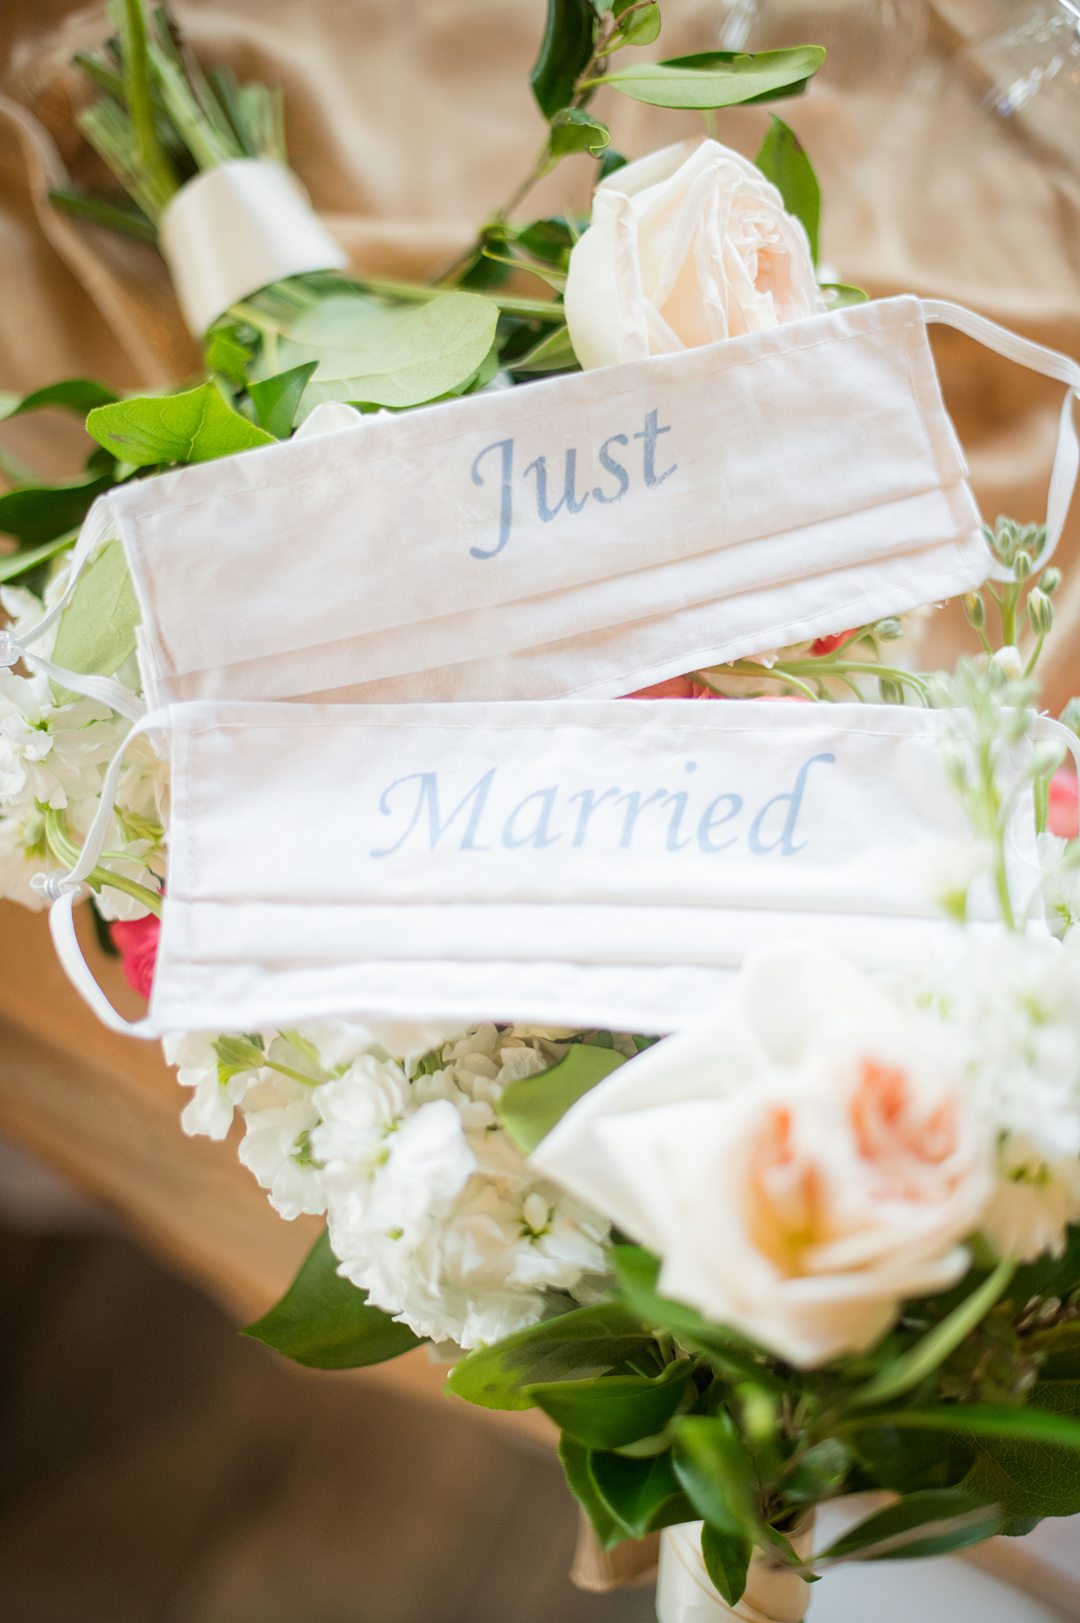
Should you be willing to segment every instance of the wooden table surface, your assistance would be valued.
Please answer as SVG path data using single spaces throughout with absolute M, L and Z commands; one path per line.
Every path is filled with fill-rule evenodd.
M 283 1222 L 237 1157 L 235 1140 L 219 1143 L 184 1136 L 178 1119 L 186 1099 L 157 1044 L 117 1035 L 102 1027 L 70 987 L 54 955 L 45 917 L 0 901 L 0 1134 L 40 1158 L 117 1218 L 174 1269 L 214 1297 L 239 1324 L 264 1313 L 289 1284 L 320 1226 L 314 1218 Z M 416 1399 L 441 1403 L 445 1371 L 422 1350 L 354 1377 L 388 1383 Z M 80 934 L 96 974 L 119 1008 L 134 1015 L 140 1005 L 124 985 L 117 964 L 97 951 L 82 920 Z M 519 1437 L 552 1440 L 552 1430 L 540 1414 L 498 1415 L 454 1402 L 456 1406 Z

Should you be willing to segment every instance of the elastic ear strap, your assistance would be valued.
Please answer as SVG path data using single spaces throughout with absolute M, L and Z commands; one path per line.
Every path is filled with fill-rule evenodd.
M 1072 730 L 1056 719 L 1047 715 L 1043 715 L 1038 718 L 1036 730 L 1037 736 L 1053 738 L 1062 744 L 1072 756 L 1079 777 L 1080 775 L 1080 739 Z
M 109 498 L 104 496 L 96 499 L 87 513 L 71 556 L 70 574 L 63 594 L 34 626 L 17 636 L 7 636 L 12 658 L 21 658 L 42 671 L 58 686 L 98 701 L 130 720 L 137 721 L 146 713 L 146 705 L 121 683 L 107 677 L 71 671 L 34 652 L 31 646 L 55 625 L 71 601 L 84 568 L 101 544 L 110 537 L 113 516 Z
M 143 717 L 133 727 L 114 756 L 103 781 L 99 805 L 77 861 L 66 875 L 49 875 L 40 886 L 52 901 L 49 916 L 50 931 L 59 960 L 69 980 L 97 1016 L 108 1028 L 125 1034 L 148 1038 L 156 1035 L 148 1019 L 129 1022 L 116 1012 L 94 979 L 80 947 L 74 925 L 74 906 L 82 882 L 96 867 L 105 845 L 115 808 L 115 798 L 128 747 L 135 738 L 155 727 L 168 726 L 168 712 L 162 709 Z
M 942 323 L 961 331 L 992 351 L 1033 371 L 1065 384 L 1067 391 L 1060 419 L 1058 441 L 1050 483 L 1046 519 L 1047 541 L 1039 562 L 1044 565 L 1053 554 L 1063 532 L 1080 469 L 1080 449 L 1074 413 L 1074 402 L 1080 395 L 1080 363 L 1068 356 L 1024 338 L 978 314 L 952 302 L 931 299 L 922 301 L 927 321 Z M 1010 580 L 1012 575 L 996 565 L 991 574 L 996 580 Z
M 77 892 L 67 891 L 52 904 L 49 915 L 50 932 L 59 961 L 70 982 L 102 1023 L 115 1033 L 147 1039 L 157 1034 L 148 1018 L 129 1022 L 115 1010 L 95 980 L 86 962 L 77 938 L 74 922 L 74 908 Z

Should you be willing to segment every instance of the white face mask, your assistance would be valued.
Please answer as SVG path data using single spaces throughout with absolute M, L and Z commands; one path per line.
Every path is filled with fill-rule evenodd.
M 930 868 L 945 869 L 971 833 L 941 764 L 942 712 L 873 705 L 660 701 L 647 706 L 603 701 L 444 706 L 294 706 L 199 702 L 177 706 L 140 724 L 165 729 L 173 757 L 170 868 L 159 959 L 145 1036 L 175 1030 L 257 1030 L 332 1016 L 365 1020 L 512 1021 L 667 1032 L 706 1011 L 750 948 L 805 934 L 871 966 L 899 965 L 946 943 L 954 929 L 936 910 Z M 97 862 L 110 823 L 104 812 L 69 879 L 52 883 L 54 936 L 68 972 L 106 1020 L 117 1022 L 78 956 L 71 920 L 72 888 Z M 1038 880 L 1031 795 L 1020 797 L 1010 834 L 1011 889 L 1018 915 L 1034 911 Z M 974 895 L 973 919 L 994 917 L 989 895 Z
M 95 512 L 79 559 L 106 533 L 121 535 L 143 614 L 138 651 L 149 704 L 204 698 L 428 701 L 618 695 L 676 674 L 900 613 L 976 588 L 992 569 L 956 436 L 943 404 L 927 335 L 927 320 L 950 321 L 1028 366 L 1080 387 L 1078 365 L 953 307 L 900 296 L 705 347 L 394 416 L 384 413 L 323 436 L 302 438 L 126 486 Z M 1077 441 L 1068 404 L 1050 493 L 1050 549 L 1063 525 L 1077 469 Z

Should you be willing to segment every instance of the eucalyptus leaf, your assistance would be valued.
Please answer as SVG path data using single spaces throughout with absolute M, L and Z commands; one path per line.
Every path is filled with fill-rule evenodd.
M 531 1153 L 578 1100 L 625 1062 L 623 1056 L 613 1050 L 575 1043 L 554 1067 L 544 1072 L 518 1080 L 505 1089 L 499 1101 L 498 1112 L 503 1125 L 519 1148 L 526 1154 Z
M 581 108 L 562 108 L 551 121 L 549 144 L 552 158 L 558 159 L 570 153 L 586 151 L 598 157 L 611 142 L 610 131 L 606 125 Z
M 820 291 L 828 296 L 829 308 L 834 310 L 863 304 L 869 301 L 869 295 L 865 290 L 853 285 L 837 283 L 820 283 Z
M 365 1292 L 338 1276 L 336 1261 L 324 1231 L 309 1254 L 289 1290 L 273 1309 L 245 1329 L 244 1334 L 269 1346 L 295 1362 L 317 1369 L 335 1370 L 368 1366 L 395 1358 L 421 1344 L 419 1339 L 410 1329 L 369 1304 Z
M 884 1559 L 913 1559 L 939 1555 L 976 1544 L 1000 1532 L 1006 1519 L 999 1507 L 961 1489 L 917 1491 L 865 1519 L 818 1555 L 818 1562 L 831 1564 L 856 1556 L 860 1561 Z
M 203 462 L 275 442 L 273 436 L 241 416 L 227 403 L 216 384 L 209 381 L 192 390 L 170 395 L 133 398 L 97 408 L 88 415 L 86 428 L 92 437 L 126 464 L 135 467 Z
M 288 438 L 292 430 L 303 393 L 317 367 L 317 361 L 309 361 L 250 385 L 249 392 L 260 427 L 279 440 Z
M 721 1530 L 705 1523 L 702 1530 L 701 1541 L 702 1555 L 706 1570 L 714 1586 L 729 1606 L 736 1606 L 745 1592 L 749 1564 L 753 1549 L 750 1539 L 740 1534 Z
M 799 139 L 788 125 L 774 115 L 771 119 L 769 130 L 755 159 L 756 165 L 779 190 L 786 209 L 800 221 L 806 231 L 814 264 L 818 263 L 821 205 L 820 187 L 812 165 Z
M 96 381 L 82 378 L 73 378 L 42 387 L 23 396 L 0 392 L 0 422 L 45 408 L 55 408 L 69 411 L 82 417 L 93 408 L 113 402 L 118 398 L 113 391 Z
M 679 1421 L 675 1431 L 673 1463 L 675 1474 L 694 1507 L 696 1514 L 721 1531 L 752 1539 L 760 1535 L 762 1525 L 753 1464 L 736 1422 L 725 1409 L 713 1416 L 688 1416 Z
M 292 367 L 314 360 L 319 363 L 302 397 L 304 414 L 323 401 L 345 401 L 356 405 L 402 409 L 434 401 L 470 383 L 493 350 L 499 311 L 494 302 L 478 294 L 455 291 L 442 294 L 421 306 L 381 307 L 357 294 L 326 299 L 291 325 L 288 343 L 280 345 L 279 354 Z
M 574 1310 L 539 1323 L 500 1341 L 467 1354 L 450 1373 L 447 1390 L 481 1407 L 519 1411 L 535 1406 L 527 1390 L 530 1386 L 562 1380 L 578 1380 L 603 1375 L 654 1345 L 635 1318 L 618 1304 L 606 1303 Z
M 530 83 L 535 100 L 545 118 L 550 119 L 573 100 L 578 79 L 589 63 L 593 52 L 597 20 L 597 12 L 590 0 L 547 0 L 545 29 L 538 55 L 530 74 Z
M 586 1446 L 611 1450 L 657 1435 L 678 1412 L 686 1396 L 690 1374 L 690 1363 L 682 1361 L 670 1365 L 654 1379 L 636 1375 L 613 1375 L 591 1380 L 533 1384 L 524 1393 L 564 1431 Z
M 641 5 L 639 0 L 615 0 L 611 8 L 613 16 L 617 19 L 623 17 L 627 12 L 631 13 L 621 25 L 612 40 L 612 48 L 627 45 L 642 46 L 652 43 L 661 33 L 661 18 L 660 7 L 656 0 L 649 0 L 649 4 Z
M 116 540 L 106 543 L 84 568 L 76 584 L 72 598 L 62 613 L 51 658 L 57 664 L 77 673 L 112 676 L 134 652 L 140 613 L 121 544 Z
M 759 101 L 800 93 L 824 60 L 824 49 L 814 46 L 803 46 L 782 50 L 752 54 L 712 52 L 656 63 L 637 64 L 612 71 L 594 84 L 604 83 L 632 99 L 657 106 L 703 110 Z

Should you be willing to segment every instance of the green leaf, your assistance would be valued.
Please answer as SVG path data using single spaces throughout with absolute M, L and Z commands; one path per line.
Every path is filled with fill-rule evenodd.
M 655 1379 L 634 1375 L 614 1375 L 591 1380 L 535 1384 L 525 1388 L 525 1395 L 563 1430 L 584 1445 L 611 1451 L 661 1432 L 682 1406 L 689 1384 L 690 1366 L 686 1360 L 671 1364 Z
M 319 363 L 310 361 L 250 385 L 249 391 L 259 425 L 278 440 L 288 438 L 293 428 L 302 395 Z
M 343 401 L 359 405 L 403 409 L 433 401 L 469 383 L 485 362 L 495 341 L 499 306 L 479 294 L 457 291 L 444 293 L 420 306 L 386 307 L 357 294 L 329 295 L 290 324 L 288 340 L 279 346 L 279 357 L 291 367 L 314 360 L 319 364 L 303 395 L 304 412 L 325 401 Z
M 235 386 L 246 387 L 255 352 L 254 346 L 242 337 L 237 323 L 227 323 L 211 329 L 204 342 L 204 358 L 208 370 L 219 373 Z
M 578 368 L 577 358 L 570 339 L 568 328 L 560 326 L 548 334 L 523 355 L 512 362 L 512 370 L 517 373 L 559 372 Z
M 820 283 L 820 291 L 831 296 L 828 307 L 832 310 L 860 305 L 869 302 L 869 294 L 861 288 L 847 284 L 833 283 Z
M 528 1387 L 557 1381 L 585 1379 L 605 1374 L 653 1345 L 652 1339 L 626 1309 L 612 1302 L 570 1311 L 467 1354 L 450 1373 L 447 1390 L 477 1405 L 494 1409 L 521 1410 L 535 1406 Z
M 652 0 L 650 4 L 634 10 L 612 38 L 611 47 L 627 45 L 642 46 L 652 43 L 661 33 L 661 16 L 659 4 Z M 614 0 L 611 10 L 614 17 L 618 18 L 639 4 L 639 0 Z
M 23 396 L 0 392 L 0 421 L 49 407 L 70 411 L 82 417 L 93 408 L 113 402 L 118 398 L 114 392 L 94 380 L 73 378 L 42 387 Z
M 224 1086 L 236 1076 L 261 1068 L 266 1063 L 266 1054 L 262 1045 L 247 1037 L 236 1035 L 226 1035 L 215 1040 L 212 1045 L 218 1060 L 218 1081 Z
M 786 209 L 802 223 L 809 240 L 813 262 L 818 263 L 821 202 L 820 188 L 812 165 L 800 141 L 791 128 L 775 115 L 771 118 L 769 130 L 755 160 L 757 166 L 779 190 Z
M 694 1512 L 674 1473 L 670 1451 L 645 1459 L 637 1459 L 606 1451 L 592 1451 L 588 1457 L 591 1476 L 603 1505 L 628 1537 L 641 1538 L 663 1527 L 693 1519 Z
M 858 1407 L 880 1403 L 910 1391 L 937 1368 L 969 1335 L 1005 1292 L 1017 1266 L 1006 1257 L 958 1306 L 911 1348 L 884 1368 L 853 1396 L 852 1405 Z
M 820 1562 L 837 1562 L 855 1555 L 859 1560 L 912 1559 L 938 1555 L 979 1543 L 1001 1531 L 1005 1519 L 998 1506 L 959 1489 L 919 1491 L 868 1517 L 817 1556 Z
M 214 382 L 207 382 L 192 390 L 172 395 L 132 398 L 92 410 L 85 425 L 93 438 L 123 461 L 135 467 L 202 462 L 274 442 L 272 436 L 233 410 Z
M 309 1254 L 295 1280 L 279 1303 L 242 1332 L 297 1362 L 312 1368 L 331 1370 L 363 1367 L 393 1359 L 419 1345 L 421 1341 L 409 1328 L 368 1304 L 366 1293 L 338 1276 L 336 1262 L 325 1231 Z
M 630 1308 L 645 1325 L 670 1334 L 684 1347 L 706 1357 L 731 1379 L 749 1379 L 766 1386 L 779 1386 L 779 1379 L 756 1357 L 756 1350 L 733 1333 L 708 1322 L 692 1307 L 661 1297 L 656 1288 L 661 1265 L 658 1257 L 643 1248 L 618 1244 L 613 1248 L 612 1259 L 621 1294 Z
M 112 676 L 135 650 L 135 633 L 140 620 L 140 613 L 121 544 L 110 540 L 92 559 L 80 575 L 71 600 L 63 611 L 51 658 L 55 663 L 75 672 Z
M 23 546 L 37 546 L 78 529 L 90 506 L 99 494 L 112 487 L 113 479 L 107 476 L 73 481 L 50 486 L 22 486 L 0 496 L 0 533 L 12 536 Z
M 550 119 L 573 100 L 577 79 L 589 64 L 593 52 L 597 16 L 591 0 L 548 0 L 545 30 L 538 55 L 530 74 L 530 83 L 534 97 L 544 117 Z
M 559 1442 L 558 1452 L 570 1490 L 588 1517 L 602 1546 L 607 1549 L 624 1539 L 625 1533 L 606 1506 L 597 1489 L 591 1473 L 589 1450 L 570 1436 L 563 1434 Z
M 599 156 L 610 143 L 611 136 L 607 126 L 583 109 L 570 107 L 560 110 L 551 121 L 550 140 L 550 150 L 553 160 L 574 152 L 588 151 L 594 156 Z
M 978 1436 L 975 1440 L 975 1462 L 962 1484 L 965 1488 L 1000 1505 L 1010 1518 L 1074 1515 L 1080 1510 L 1080 1380 L 1039 1382 L 1029 1395 L 1027 1417 L 1046 1426 L 1039 1436 L 1018 1437 L 1014 1440 Z
M 0 554 L 0 585 L 13 582 L 71 546 L 74 540 L 74 533 L 68 533 L 34 548 L 18 550 L 9 554 Z
M 498 1105 L 498 1112 L 503 1125 L 519 1148 L 526 1154 L 531 1153 L 578 1100 L 625 1062 L 623 1056 L 612 1050 L 581 1044 L 573 1044 L 559 1063 L 545 1072 L 513 1082 L 504 1090 Z
M 606 84 L 632 99 L 657 106 L 703 110 L 765 100 L 801 92 L 825 59 L 822 47 L 802 46 L 789 49 L 753 54 L 713 52 L 656 63 L 639 64 L 616 70 L 588 84 Z
M 729 1606 L 736 1606 L 746 1590 L 747 1574 L 753 1548 L 751 1540 L 737 1533 L 722 1531 L 706 1523 L 702 1528 L 701 1547 L 705 1568 L 714 1586 Z
M 757 1486 L 752 1461 L 736 1422 L 725 1409 L 714 1416 L 687 1416 L 676 1426 L 674 1452 L 674 1471 L 699 1516 L 714 1527 L 752 1540 L 761 1535 L 761 1521 Z

